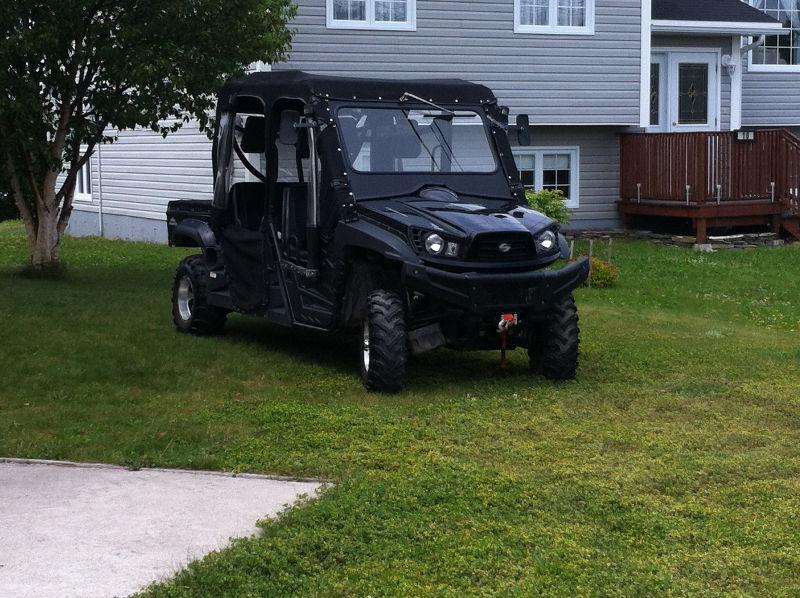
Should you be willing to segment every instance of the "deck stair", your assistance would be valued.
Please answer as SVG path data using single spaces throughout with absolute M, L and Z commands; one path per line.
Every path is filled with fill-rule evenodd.
M 783 217 L 781 224 L 782 228 L 790 235 L 794 238 L 794 240 L 800 241 L 800 217 L 795 215 L 790 217 Z
M 698 243 L 707 243 L 707 230 L 712 227 L 769 226 L 775 234 L 782 230 L 800 241 L 800 140 L 786 129 L 757 130 L 753 140 L 740 141 L 736 132 L 641 134 L 623 134 L 621 141 L 620 211 L 627 225 L 632 216 L 650 216 L 690 219 L 695 229 Z

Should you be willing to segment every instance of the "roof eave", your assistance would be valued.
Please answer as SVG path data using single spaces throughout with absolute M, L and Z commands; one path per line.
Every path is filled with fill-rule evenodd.
M 706 35 L 710 34 L 729 35 L 761 35 L 778 34 L 782 31 L 789 32 L 779 22 L 771 23 L 736 22 L 708 21 L 668 20 L 652 20 L 651 25 L 651 33 L 665 33 L 689 35 Z

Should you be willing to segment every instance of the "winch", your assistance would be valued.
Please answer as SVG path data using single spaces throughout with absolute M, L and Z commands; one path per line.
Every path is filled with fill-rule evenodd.
M 500 334 L 501 356 L 500 367 L 503 369 L 507 368 L 507 362 L 506 353 L 508 341 L 508 333 L 509 329 L 518 324 L 518 316 L 514 313 L 507 314 L 502 314 L 501 318 L 498 324 L 498 333 Z

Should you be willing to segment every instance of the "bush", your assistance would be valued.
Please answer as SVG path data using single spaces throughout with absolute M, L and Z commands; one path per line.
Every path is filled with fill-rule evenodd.
M 0 191 L 0 221 L 18 219 L 19 215 L 11 195 Z
M 590 279 L 591 287 L 596 288 L 608 288 L 614 286 L 617 282 L 619 278 L 619 269 L 614 265 L 596 257 L 592 257 L 590 263 Z
M 568 223 L 572 211 L 566 206 L 563 192 L 559 191 L 549 190 L 534 191 L 526 190 L 526 197 L 528 204 L 531 208 L 544 214 L 553 220 L 562 224 Z

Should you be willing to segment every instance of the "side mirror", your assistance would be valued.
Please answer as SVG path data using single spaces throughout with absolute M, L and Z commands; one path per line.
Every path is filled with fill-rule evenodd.
M 296 145 L 299 137 L 297 128 L 295 126 L 299 121 L 300 117 L 299 112 L 292 110 L 286 110 L 281 113 L 279 133 L 279 142 L 284 145 L 292 146 Z
M 241 148 L 244 153 L 256 153 L 260 154 L 265 152 L 266 120 L 263 116 L 249 116 L 246 120 L 241 140 Z
M 519 146 L 530 146 L 531 142 L 530 125 L 528 115 L 521 114 L 516 117 L 516 126 L 518 141 Z

